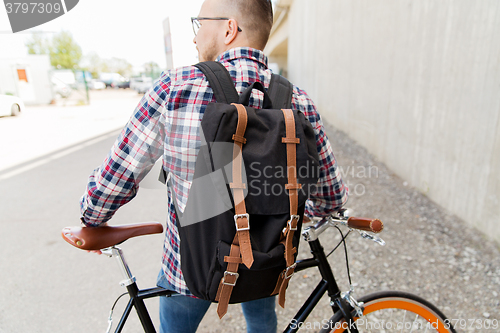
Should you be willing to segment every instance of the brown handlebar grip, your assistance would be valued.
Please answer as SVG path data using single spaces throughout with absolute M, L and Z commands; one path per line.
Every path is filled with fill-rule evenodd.
M 378 219 L 363 218 L 357 217 L 349 217 L 347 221 L 347 223 L 348 227 L 358 229 L 375 233 L 380 233 L 383 229 L 383 223 Z

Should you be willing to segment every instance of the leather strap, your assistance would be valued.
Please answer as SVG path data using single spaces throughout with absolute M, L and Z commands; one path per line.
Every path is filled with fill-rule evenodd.
M 246 129 L 248 116 L 244 105 L 232 103 L 236 106 L 238 113 L 238 119 L 236 132 L 233 136 L 234 143 L 233 150 L 232 171 L 233 177 L 229 187 L 233 189 L 233 198 L 235 205 L 235 225 L 237 230 L 231 246 L 230 255 L 225 257 L 224 260 L 228 265 L 223 277 L 220 282 L 216 297 L 218 303 L 217 312 L 220 319 L 226 314 L 233 288 L 236 283 L 238 276 L 238 266 L 242 263 L 249 268 L 252 266 L 254 260 L 250 240 L 250 231 L 249 216 L 247 213 L 244 198 L 244 190 L 246 186 L 242 179 L 242 169 L 243 165 L 242 152 L 243 144 L 247 142 L 244 136 Z
M 220 319 L 227 313 L 228 306 L 230 298 L 233 288 L 237 281 L 239 274 L 237 273 L 239 264 L 241 262 L 240 255 L 240 247 L 237 245 L 238 241 L 236 236 L 231 246 L 230 253 L 229 257 L 225 257 L 225 261 L 228 262 L 227 268 L 220 282 L 216 296 L 216 300 L 218 303 L 217 309 L 217 313 Z
M 285 248 L 285 255 L 287 263 L 287 266 L 291 266 L 294 262 L 294 253 L 292 249 L 292 240 L 295 229 L 296 230 L 299 218 L 297 214 L 298 208 L 298 191 L 302 185 L 297 183 L 296 148 L 296 144 L 300 144 L 300 139 L 296 138 L 295 125 L 295 121 L 292 109 L 281 109 L 284 115 L 286 128 L 286 137 L 282 138 L 282 142 L 286 143 L 287 155 L 287 168 L 288 184 L 285 184 L 289 194 L 290 208 L 290 219 L 287 228 L 287 233 Z
M 232 170 L 233 177 L 230 186 L 233 190 L 233 196 L 235 207 L 235 222 L 237 229 L 236 235 L 237 234 L 241 251 L 242 262 L 249 268 L 252 266 L 254 260 L 250 240 L 250 227 L 249 216 L 247 213 L 244 198 L 244 186 L 242 178 L 242 167 L 243 163 L 242 154 L 242 150 L 243 144 L 246 140 L 244 136 L 247 124 L 248 116 L 245 108 L 242 104 L 231 104 L 237 107 L 238 113 L 238 121 L 235 135 L 233 137 L 234 140 Z
M 287 267 L 287 269 L 282 274 L 283 276 L 281 285 L 279 291 L 278 301 L 279 305 L 283 308 L 285 307 L 286 293 L 287 288 L 289 283 L 289 281 L 293 274 L 294 274 L 295 264 L 293 266 Z
M 300 218 L 297 214 L 298 208 L 298 191 L 302 185 L 297 183 L 296 144 L 300 144 L 300 139 L 296 137 L 294 113 L 291 109 L 282 109 L 285 121 L 286 137 L 282 138 L 282 142 L 286 144 L 287 154 L 287 169 L 288 183 L 285 188 L 288 190 L 290 205 L 290 219 L 284 233 L 285 237 L 285 256 L 287 268 L 281 273 L 274 291 L 279 290 L 279 305 L 284 308 L 286 291 L 290 278 L 294 273 L 295 265 L 295 254 L 297 250 L 293 245 L 293 237 L 296 230 Z

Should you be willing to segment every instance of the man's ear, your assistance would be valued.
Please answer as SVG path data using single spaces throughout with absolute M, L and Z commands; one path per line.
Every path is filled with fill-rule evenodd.
M 224 43 L 227 45 L 231 44 L 237 36 L 238 32 L 238 25 L 235 19 L 228 19 L 226 23 L 226 29 Z

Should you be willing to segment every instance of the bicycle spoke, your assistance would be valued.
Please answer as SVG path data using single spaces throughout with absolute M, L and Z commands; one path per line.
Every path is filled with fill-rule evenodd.
M 403 332 L 404 325 L 406 316 L 406 311 L 407 313 L 406 309 L 404 312 L 404 316 L 402 321 L 403 325 L 402 324 L 403 327 L 401 329 L 401 333 Z
M 418 315 L 415 315 L 415 318 L 412 325 L 411 330 L 409 333 L 412 333 L 415 326 L 415 323 L 418 321 L 419 317 Z

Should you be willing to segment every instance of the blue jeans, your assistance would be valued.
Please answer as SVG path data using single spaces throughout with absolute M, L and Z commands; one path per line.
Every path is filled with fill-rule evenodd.
M 180 295 L 170 297 L 160 296 L 160 333 L 188 333 L 195 332 L 212 302 L 201 299 Z M 242 309 L 246 320 L 248 333 L 276 333 L 277 329 L 277 318 L 275 310 L 275 296 L 247 302 L 241 303 Z M 166 280 L 162 270 L 158 277 L 157 285 L 166 289 L 172 290 L 172 288 Z

